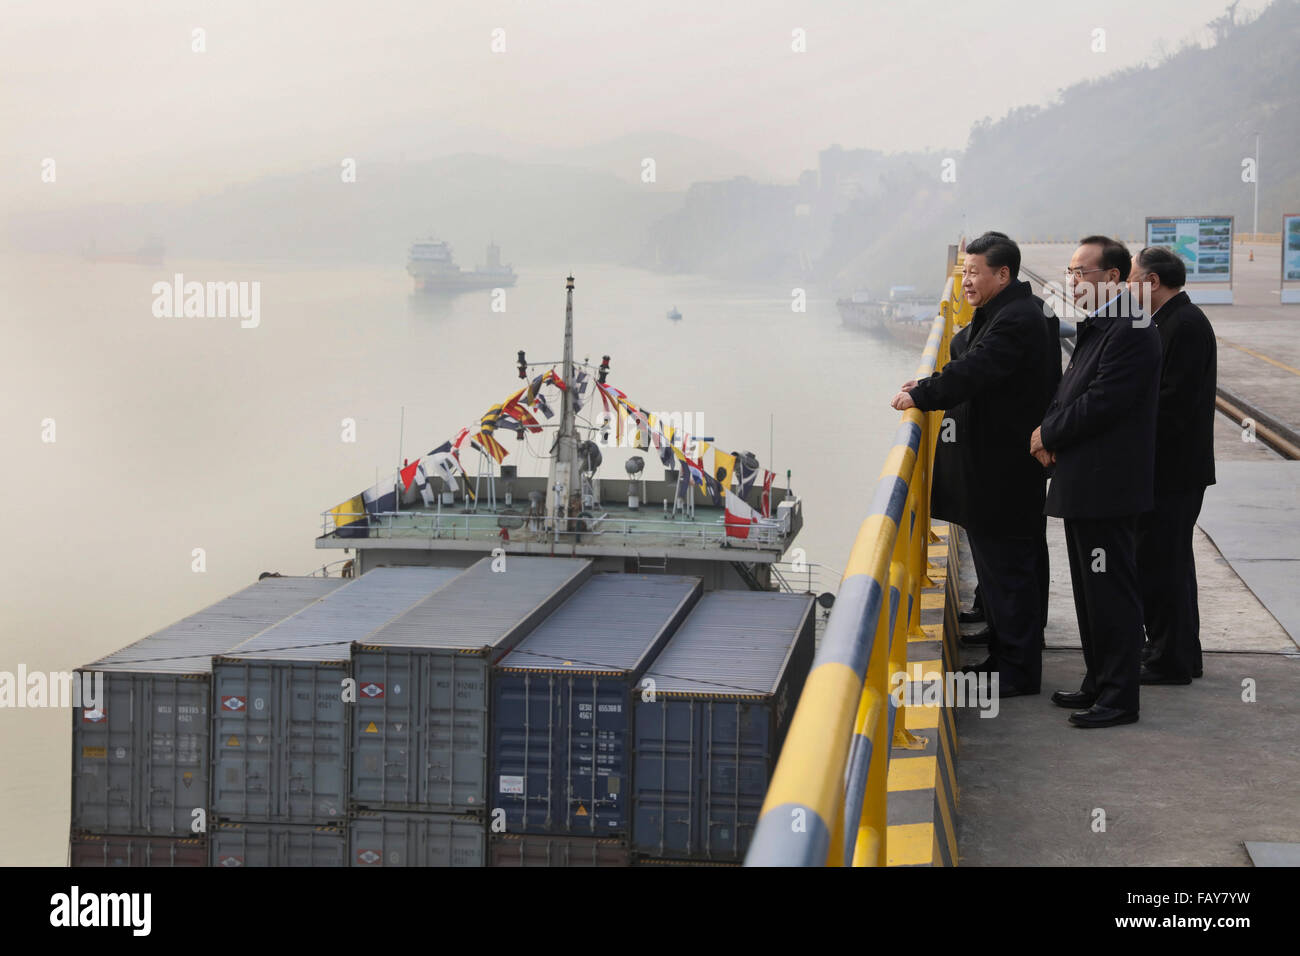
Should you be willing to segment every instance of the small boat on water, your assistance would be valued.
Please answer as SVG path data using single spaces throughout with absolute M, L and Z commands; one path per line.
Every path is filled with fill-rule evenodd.
M 667 313 L 667 317 L 671 320 L 681 320 L 683 314 L 674 306 Z

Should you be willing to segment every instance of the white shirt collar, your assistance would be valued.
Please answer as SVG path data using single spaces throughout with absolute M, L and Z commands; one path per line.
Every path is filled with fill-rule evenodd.
M 1107 310 L 1109 306 L 1118 300 L 1124 293 L 1123 289 L 1110 300 L 1091 313 L 1089 317 L 1093 318 L 1097 317 Z

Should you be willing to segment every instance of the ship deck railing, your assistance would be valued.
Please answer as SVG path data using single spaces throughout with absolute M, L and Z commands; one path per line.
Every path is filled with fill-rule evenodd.
M 530 517 L 527 513 L 482 511 L 478 512 L 410 511 L 368 513 L 361 519 L 339 525 L 338 520 L 348 516 L 333 510 L 321 512 L 322 537 L 345 540 L 404 539 L 541 542 L 554 539 L 556 543 L 622 545 L 630 549 L 667 546 L 690 549 L 784 550 L 792 532 L 790 512 L 781 517 L 763 518 L 749 528 L 745 538 L 728 535 L 723 509 L 697 509 L 695 517 L 615 517 L 604 511 L 582 519 L 583 529 L 550 531 L 545 516 Z

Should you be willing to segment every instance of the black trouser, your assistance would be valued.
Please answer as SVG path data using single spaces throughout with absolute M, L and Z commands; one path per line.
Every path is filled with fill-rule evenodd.
M 1046 516 L 1042 515 L 1040 529 L 1036 534 L 1037 556 L 1037 571 L 1039 578 L 1039 586 L 1041 606 L 1041 617 L 1042 627 L 1045 631 L 1048 618 L 1049 595 L 1050 585 L 1050 563 L 1046 532 Z
M 1046 516 L 1041 516 L 1041 530 L 1035 536 L 1037 555 L 1037 571 L 1041 605 L 1041 614 L 1042 626 L 1045 631 L 1048 618 L 1050 579 L 1050 559 L 1046 535 Z M 978 582 L 973 595 L 972 611 L 983 611 L 982 594 Z
M 1181 679 L 1191 677 L 1202 669 L 1196 577 L 1193 556 L 1193 531 L 1203 503 L 1204 492 L 1203 488 L 1189 492 L 1156 495 L 1154 510 L 1141 516 L 1138 523 L 1137 564 L 1146 631 L 1150 646 L 1147 668 L 1162 675 Z
M 1031 536 L 1007 536 L 972 533 L 968 535 L 979 583 L 986 619 L 990 628 L 989 661 L 998 671 L 1000 684 L 1034 692 L 1039 690 L 1041 681 L 1042 605 L 1040 594 L 1039 554 L 1036 540 Z
M 1137 516 L 1088 519 L 1067 517 L 1064 521 L 1073 591 L 1086 670 L 1080 690 L 1096 698 L 1096 706 L 1136 712 L 1139 708 L 1140 655 L 1144 638 L 1141 602 L 1136 571 L 1136 540 Z

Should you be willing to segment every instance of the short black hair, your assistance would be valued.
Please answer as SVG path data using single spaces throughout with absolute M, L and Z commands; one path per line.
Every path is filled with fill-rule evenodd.
M 986 231 L 985 233 L 968 243 L 965 250 L 968 255 L 976 254 L 984 257 L 987 264 L 995 270 L 1007 265 L 1012 280 L 1017 279 L 1021 261 L 1021 255 L 1018 245 L 1004 233 L 993 231 Z
M 1098 245 L 1102 247 L 1100 267 L 1104 269 L 1118 269 L 1120 273 L 1120 281 L 1126 280 L 1131 270 L 1132 261 L 1131 256 L 1127 248 L 1122 242 L 1103 235 L 1090 235 L 1079 240 L 1079 245 Z
M 1186 281 L 1186 267 L 1182 260 L 1169 247 L 1159 246 L 1142 248 L 1137 257 L 1137 264 L 1144 272 L 1153 273 L 1159 278 L 1161 286 L 1177 289 L 1183 288 Z

